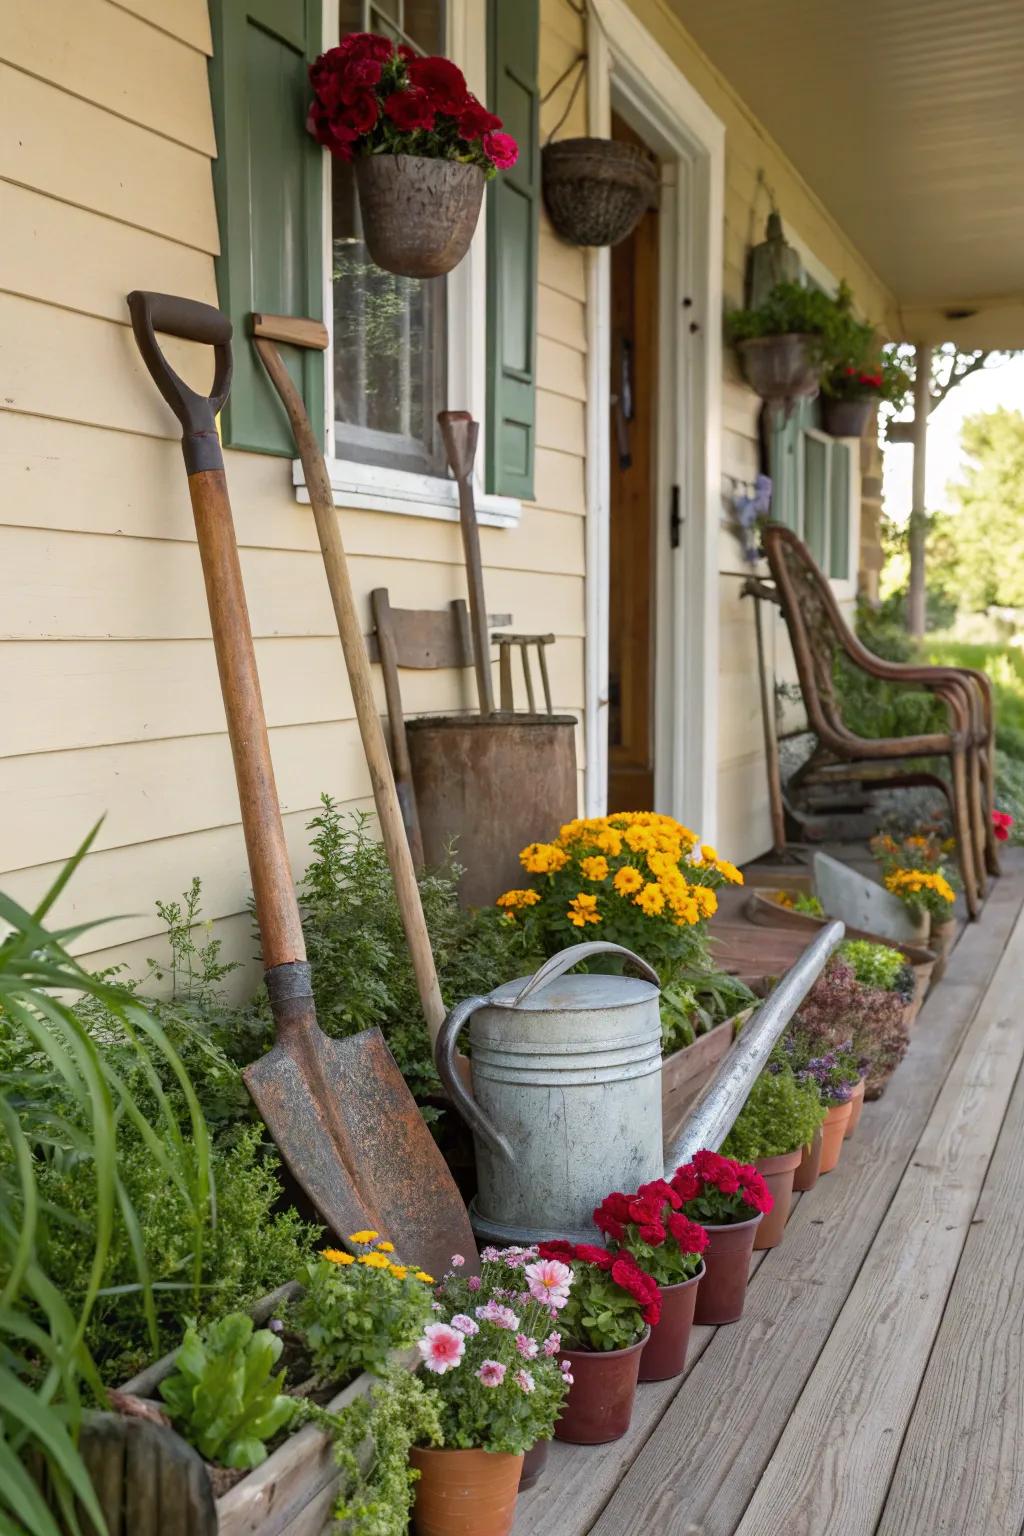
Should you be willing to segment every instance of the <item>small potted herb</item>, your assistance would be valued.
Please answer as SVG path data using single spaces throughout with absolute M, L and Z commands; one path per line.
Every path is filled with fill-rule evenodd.
M 512 1526 L 525 1453 L 550 1436 L 569 1381 L 569 1370 L 556 1360 L 561 1338 L 550 1326 L 569 1298 L 574 1272 L 565 1264 L 545 1260 L 531 1250 L 517 1250 L 515 1262 L 506 1268 L 506 1286 L 495 1286 L 493 1272 L 488 1275 L 489 1300 L 467 1303 L 485 1292 L 468 1278 L 464 1288 L 446 1276 L 435 1304 L 434 1320 L 425 1327 L 418 1345 L 422 1361 L 419 1373 L 437 1409 L 442 1435 L 441 1448 L 412 1447 L 409 1461 L 419 1475 L 412 1524 L 419 1536 L 450 1536 L 454 1509 L 458 1509 L 458 1529 L 466 1536 L 506 1536 Z M 485 1268 L 498 1260 L 486 1257 Z
M 764 1215 L 772 1210 L 773 1200 L 764 1180 L 754 1167 L 706 1149 L 696 1153 L 690 1162 L 677 1169 L 670 1184 L 682 1201 L 683 1212 L 706 1229 L 710 1241 L 704 1253 L 705 1273 L 698 1291 L 694 1320 L 699 1324 L 723 1324 L 736 1321 L 742 1314 L 755 1233 Z
M 788 416 L 796 400 L 817 395 L 831 332 L 836 320 L 836 301 L 822 291 L 793 282 L 781 282 L 774 287 L 763 302 L 755 308 L 734 311 L 726 317 L 727 336 L 735 348 L 746 381 L 762 399 L 773 405 L 784 404 Z
M 341 159 L 354 162 L 365 240 L 373 260 L 385 270 L 405 277 L 430 278 L 449 272 L 464 258 L 478 222 L 485 180 L 517 163 L 518 147 L 501 122 L 470 93 L 460 69 L 446 58 L 419 56 L 406 46 L 374 33 L 350 33 L 309 67 L 313 95 L 306 126 L 316 141 Z
M 861 986 L 895 994 L 903 1004 L 905 1026 L 908 1030 L 912 1027 L 923 998 L 927 983 L 919 985 L 917 970 L 901 949 L 868 940 L 852 939 L 844 942 L 836 952 L 837 959 L 848 966 Z M 932 968 L 929 962 L 924 968 L 930 974 Z
M 942 843 L 932 832 L 920 831 L 899 839 L 883 833 L 871 841 L 871 850 L 880 866 L 885 888 L 902 900 L 919 924 L 929 946 L 940 957 L 932 976 L 934 981 L 940 980 L 955 937 L 955 922 L 953 916 L 957 878 L 947 862 L 947 854 L 956 848 L 952 838 Z
M 661 1291 L 661 1313 L 641 1354 L 639 1381 L 667 1380 L 684 1372 L 698 1286 L 704 1273 L 703 1254 L 709 1242 L 705 1230 L 682 1213 L 682 1199 L 665 1180 L 655 1180 L 640 1187 L 635 1194 L 612 1193 L 594 1211 L 594 1224 L 605 1234 L 615 1252 L 628 1254 L 656 1281 Z
M 641 1355 L 651 1328 L 659 1322 L 661 1306 L 659 1286 L 628 1252 L 614 1254 L 595 1245 L 553 1241 L 539 1244 L 542 1261 L 569 1269 L 573 1281 L 558 1323 L 562 1336 L 561 1359 L 571 1386 L 563 1414 L 555 1429 L 555 1438 L 573 1444 L 601 1444 L 620 1438 L 629 1428 L 637 1386 Z
M 855 1091 L 861 1088 L 864 1072 L 854 1052 L 852 1039 L 845 1039 L 836 1044 L 830 1043 L 827 1035 L 814 1028 L 801 1012 L 790 1026 L 782 1040 L 783 1055 L 799 1081 L 811 1081 L 816 1085 L 825 1111 L 822 1123 L 822 1151 L 819 1171 L 823 1174 L 832 1171 L 839 1161 L 843 1140 L 851 1118 Z
M 791 1206 L 794 1180 L 806 1149 L 810 1149 L 825 1117 L 816 1081 L 797 1078 L 783 1052 L 776 1048 L 763 1072 L 759 1076 L 723 1145 L 723 1154 L 756 1167 L 772 1195 L 773 1205 L 755 1232 L 754 1250 L 773 1248 L 781 1241 Z

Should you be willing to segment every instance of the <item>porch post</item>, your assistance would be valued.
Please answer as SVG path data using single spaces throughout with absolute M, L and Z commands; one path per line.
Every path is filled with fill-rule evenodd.
M 925 631 L 926 597 L 925 551 L 927 524 L 926 489 L 926 452 L 928 419 L 931 402 L 930 390 L 932 353 L 932 346 L 919 343 L 916 347 L 914 396 L 912 505 L 908 533 L 909 558 L 910 562 L 907 621 L 908 632 L 916 639 L 923 639 Z

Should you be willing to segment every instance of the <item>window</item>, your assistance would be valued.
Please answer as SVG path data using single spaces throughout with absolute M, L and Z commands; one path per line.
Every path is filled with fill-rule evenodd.
M 419 280 L 397 277 L 374 266 L 363 241 L 353 167 L 335 159 L 331 169 L 333 352 L 336 456 L 374 465 L 438 474 L 446 468 L 435 419 L 447 403 L 446 279 Z M 427 54 L 446 53 L 445 0 L 339 0 L 339 37 L 350 31 L 378 31 Z
M 825 574 L 835 581 L 850 582 L 856 577 L 852 552 L 854 525 L 852 512 L 859 465 L 854 463 L 855 448 L 844 440 L 832 438 L 819 428 L 820 408 L 815 401 L 799 401 L 787 422 L 780 411 L 774 415 L 770 431 L 770 471 L 773 483 L 772 515 L 798 533 Z

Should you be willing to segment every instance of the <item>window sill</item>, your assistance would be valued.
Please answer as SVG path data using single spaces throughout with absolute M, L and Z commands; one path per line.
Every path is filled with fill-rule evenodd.
M 458 487 L 454 480 L 358 463 L 354 461 L 328 458 L 326 464 L 336 506 L 370 511 L 387 512 L 448 522 L 459 522 Z M 522 503 L 514 498 L 483 494 L 477 488 L 476 497 L 477 520 L 481 525 L 505 528 L 515 528 L 521 520 Z M 309 497 L 300 460 L 293 462 L 293 481 L 298 501 L 308 505 Z

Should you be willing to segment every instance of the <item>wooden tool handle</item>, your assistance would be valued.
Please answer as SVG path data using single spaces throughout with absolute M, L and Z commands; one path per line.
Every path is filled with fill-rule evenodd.
M 457 483 L 460 509 L 460 524 L 467 575 L 475 668 L 480 714 L 486 718 L 493 713 L 493 685 L 490 660 L 490 645 L 484 589 L 479 535 L 472 481 L 472 475 L 479 432 L 478 424 L 468 412 L 441 411 L 437 417 L 447 458 Z
M 302 400 L 272 340 L 257 335 L 253 341 L 286 409 L 303 466 L 348 673 L 359 728 L 369 768 L 374 798 L 424 1015 L 433 1045 L 441 1028 L 445 1014 L 413 864 L 406 837 L 392 771 L 374 698 L 369 662 L 358 617 L 327 470 Z
M 243 584 L 224 471 L 206 470 L 190 475 L 188 480 L 207 595 L 215 650 L 234 764 L 265 969 L 305 959 L 305 947 L 279 805 Z

